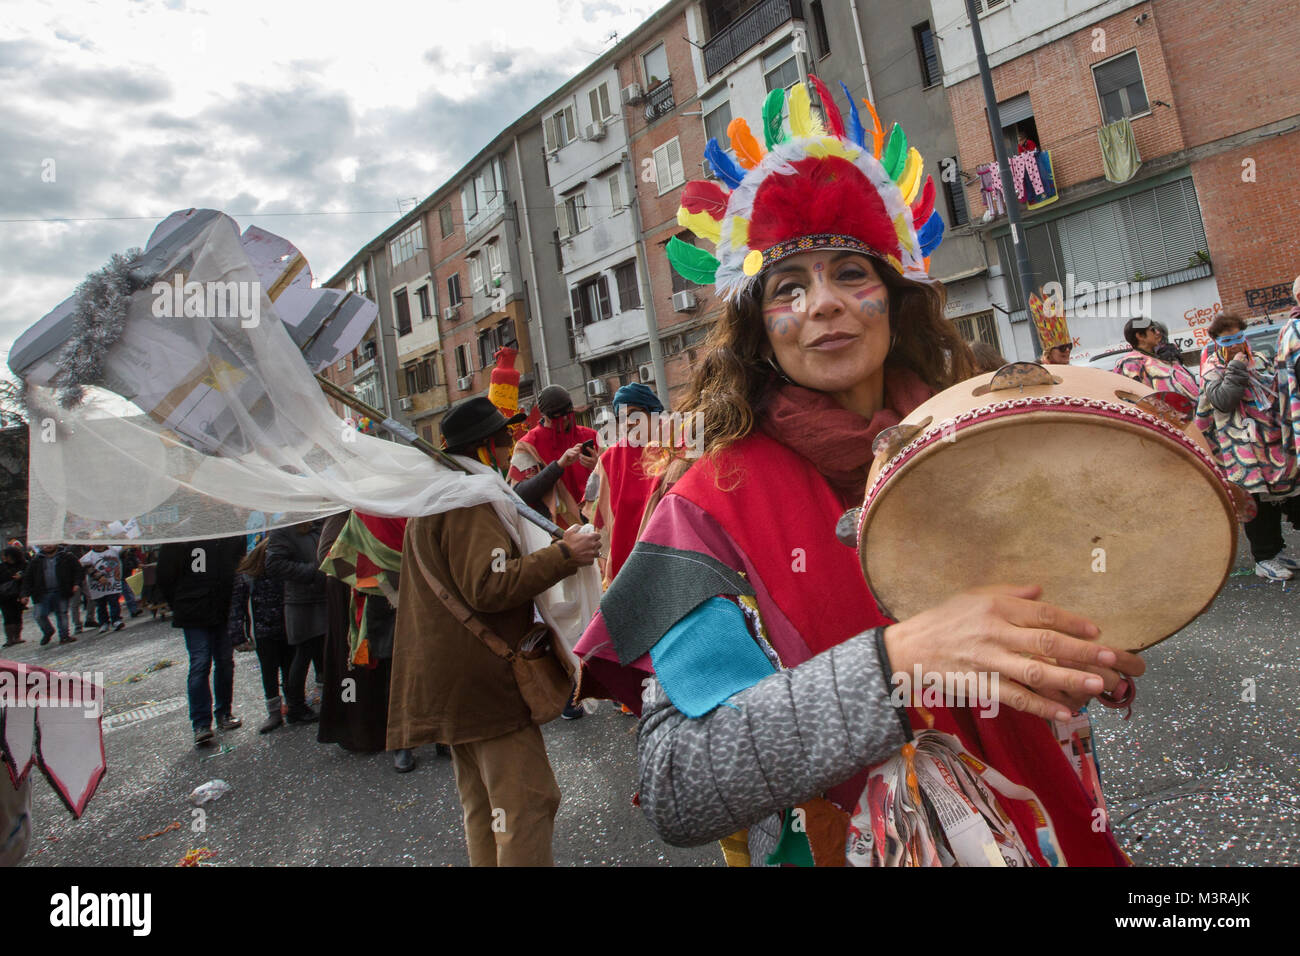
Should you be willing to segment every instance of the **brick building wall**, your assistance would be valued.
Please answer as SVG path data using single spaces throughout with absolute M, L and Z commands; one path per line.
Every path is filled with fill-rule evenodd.
M 1221 1 L 1198 5 L 1197 15 L 1188 15 L 1186 4 L 1177 0 L 1156 0 L 1151 5 L 1178 98 L 1176 104 L 1188 147 L 1196 146 L 1249 129 L 1290 117 L 1300 112 L 1300 71 L 1294 67 L 1295 52 L 1300 46 L 1300 0 L 1242 3 Z
M 1231 149 L 1192 164 L 1192 170 L 1223 310 L 1239 312 L 1249 316 L 1264 316 L 1266 303 L 1258 303 L 1258 291 L 1253 298 L 1258 304 L 1248 305 L 1247 290 L 1263 290 L 1280 284 L 1288 288 L 1300 271 L 1300 234 L 1296 221 L 1296 170 L 1300 168 L 1300 131 Z M 1254 159 L 1255 181 L 1243 181 L 1243 159 Z M 1275 316 L 1288 309 L 1275 304 L 1266 311 Z
M 1185 146 L 1178 108 L 1194 110 L 1194 102 L 1175 100 L 1160 32 L 1151 18 L 1138 25 L 1133 21 L 1153 5 L 1145 4 L 1099 22 L 992 69 L 994 92 L 999 103 L 1026 92 L 1030 95 L 1041 148 L 1051 151 L 1058 190 L 1101 178 L 1105 174 L 1096 132 L 1103 122 L 1091 66 L 1134 48 L 1137 52 L 1151 112 L 1131 120 L 1139 154 L 1144 160 L 1181 150 Z M 955 126 L 961 166 L 968 171 L 994 159 L 980 78 L 975 76 L 947 89 Z M 978 182 L 966 188 L 968 205 L 972 210 L 983 208 Z M 1098 43 L 1097 29 L 1104 30 L 1104 49 L 1093 49 Z M 1169 108 L 1153 105 L 1159 100 L 1173 105 Z
M 1164 44 L 1187 146 L 1214 149 L 1214 142 L 1274 123 L 1293 130 L 1300 126 L 1300 72 L 1293 67 L 1295 51 L 1300 44 L 1300 2 L 1296 0 L 1274 3 L 1213 3 L 1199 16 L 1186 16 L 1181 3 L 1155 0 L 1155 22 Z M 1218 153 L 1193 162 L 1192 168 L 1223 309 L 1260 317 L 1267 311 L 1260 292 L 1274 286 L 1289 286 L 1300 271 L 1300 236 L 1295 224 L 1296 170 L 1300 168 L 1300 132 L 1294 131 L 1266 138 L 1222 143 Z M 1268 313 L 1286 312 L 1275 304 Z

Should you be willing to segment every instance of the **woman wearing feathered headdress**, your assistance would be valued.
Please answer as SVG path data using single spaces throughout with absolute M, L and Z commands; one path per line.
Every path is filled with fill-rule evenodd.
M 714 282 L 727 307 L 709 339 L 682 412 L 702 416 L 703 458 L 684 470 L 680 461 L 663 477 L 671 482 L 577 650 L 589 655 L 582 689 L 640 708 L 640 803 L 662 837 L 672 844 L 693 845 L 720 838 L 729 862 L 845 864 L 851 821 L 871 766 L 890 758 L 930 726 L 960 749 L 963 787 L 1010 781 L 980 816 L 987 865 L 1116 864 L 1126 861 L 1108 828 L 1097 833 L 1095 805 L 1048 725 L 1143 667 L 1138 657 L 1099 646 L 1095 626 L 1067 611 L 1037 602 L 1037 588 L 1008 586 L 955 595 L 946 604 L 891 626 L 865 586 L 856 552 L 834 537 L 838 518 L 863 499 L 874 439 L 933 394 L 971 375 L 970 351 L 943 316 L 943 292 L 928 276 L 928 256 L 942 236 L 933 183 L 897 125 L 886 140 L 877 118 L 869 140 L 853 105 L 846 124 L 824 85 L 813 77 L 826 122 L 814 119 L 806 87 L 773 91 L 763 108 L 763 148 L 742 118 L 728 128 L 734 156 L 710 140 L 705 157 L 721 182 L 688 183 L 678 221 L 715 243 L 718 255 L 672 240 L 667 255 L 680 273 L 698 283 Z M 891 703 L 891 674 L 996 671 L 1004 688 L 1000 713 L 980 719 L 970 707 L 904 708 Z M 888 861 L 952 862 L 935 838 L 924 852 L 911 841 Z

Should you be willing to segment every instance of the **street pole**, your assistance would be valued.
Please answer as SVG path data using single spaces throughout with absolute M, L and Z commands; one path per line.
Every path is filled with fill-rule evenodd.
M 1027 248 L 1021 225 L 1020 212 L 1002 133 L 1001 119 L 974 0 L 965 0 L 973 37 L 991 131 L 1016 262 L 1023 302 L 1027 311 L 1031 295 L 1035 290 Z M 1031 321 L 1030 325 L 1034 341 L 1038 341 L 1036 330 Z

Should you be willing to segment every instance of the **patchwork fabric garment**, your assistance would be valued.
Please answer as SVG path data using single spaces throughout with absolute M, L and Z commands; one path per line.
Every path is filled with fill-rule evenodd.
M 1202 387 L 1196 415 L 1197 424 L 1204 432 L 1226 477 L 1253 494 L 1275 497 L 1289 496 L 1297 487 L 1296 458 L 1293 450 L 1283 440 L 1282 428 L 1278 419 L 1277 374 L 1265 357 L 1252 353 L 1246 371 L 1247 381 L 1237 407 L 1229 413 L 1215 407 L 1210 400 L 1211 392 L 1224 378 L 1230 365 L 1223 360 L 1221 348 L 1212 346 L 1206 349 L 1202 365 Z
M 1115 372 L 1140 382 L 1156 392 L 1175 392 L 1185 396 L 1194 402 L 1198 400 L 1198 386 L 1191 372 L 1180 363 L 1169 363 L 1134 348 L 1121 356 L 1114 367 Z
M 1300 378 L 1297 374 L 1297 363 L 1300 358 L 1300 307 L 1296 308 L 1280 333 L 1275 356 L 1278 420 L 1283 442 L 1291 455 L 1300 458 Z
M 321 567 L 325 573 L 338 579 L 352 589 L 349 613 L 349 665 L 373 666 L 378 662 L 372 659 L 369 625 L 377 617 L 366 612 L 368 596 L 396 597 L 400 586 L 402 542 L 407 518 L 386 518 L 354 512 L 350 514 Z M 386 642 L 391 641 L 391 633 L 383 636 Z M 385 627 L 391 631 L 391 622 L 386 622 Z

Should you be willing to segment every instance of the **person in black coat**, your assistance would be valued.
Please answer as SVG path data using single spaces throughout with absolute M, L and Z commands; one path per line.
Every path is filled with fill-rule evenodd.
M 23 612 L 25 607 L 22 591 L 27 561 L 22 548 L 7 545 L 3 550 L 0 568 L 0 612 L 3 616 L 5 639 L 5 648 L 26 642 L 21 637 Z
M 70 643 L 76 640 L 68 631 L 68 603 L 76 597 L 82 577 L 82 569 L 76 557 L 63 546 L 53 545 L 41 545 L 40 551 L 27 564 L 22 583 L 21 596 L 31 598 L 35 605 L 34 618 L 43 635 L 41 645 L 49 644 L 55 629 L 49 622 L 50 612 L 55 614 L 60 643 Z
M 313 664 L 317 675 L 323 674 L 322 656 L 327 625 L 326 598 L 326 575 L 320 570 L 317 554 L 323 519 L 270 531 L 265 563 L 266 573 L 283 581 L 285 631 L 288 644 L 294 648 L 294 657 L 289 670 L 289 679 L 284 691 L 288 706 L 285 718 L 288 723 L 313 722 L 319 715 L 306 702 L 305 687 L 308 665 Z
M 156 575 L 157 587 L 165 597 L 172 611 L 172 626 L 183 630 L 190 661 L 188 684 L 189 710 L 196 746 L 204 746 L 213 740 L 212 721 L 215 713 L 217 726 L 223 731 L 235 730 L 243 723 L 232 715 L 234 656 L 228 625 L 236 569 L 245 552 L 245 537 L 241 534 L 234 537 L 164 544 L 160 550 Z M 209 671 L 213 682 L 209 688 Z

